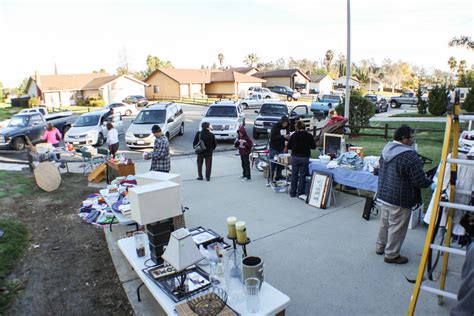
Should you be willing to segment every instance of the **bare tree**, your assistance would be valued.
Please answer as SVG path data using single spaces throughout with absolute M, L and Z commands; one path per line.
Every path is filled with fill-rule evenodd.
M 224 61 L 224 57 L 223 53 L 219 53 L 218 55 L 218 59 L 221 69 L 225 68 L 223 67 Z
M 457 62 L 454 56 L 451 56 L 448 61 L 448 65 L 451 71 L 451 75 L 453 81 L 454 80 L 455 70 L 457 66 Z
M 129 69 L 129 60 L 126 48 L 125 49 L 125 46 L 119 51 L 118 55 L 118 59 L 117 70 L 116 70 L 118 75 L 129 74 L 130 70 Z
M 334 57 L 334 52 L 332 50 L 328 50 L 325 55 L 325 60 L 324 58 L 325 66 L 328 73 L 330 70 L 331 64 Z
M 470 50 L 474 50 L 474 41 L 468 36 L 460 36 L 458 37 L 454 37 L 448 42 L 449 46 L 454 47 L 458 46 L 465 47 Z
M 250 53 L 252 54 L 248 54 L 244 59 L 244 64 L 251 67 L 255 67 L 255 66 L 258 62 L 261 59 L 254 53 Z

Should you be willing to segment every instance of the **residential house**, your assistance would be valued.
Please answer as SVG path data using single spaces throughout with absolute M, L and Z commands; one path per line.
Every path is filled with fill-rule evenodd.
M 278 70 L 263 72 L 257 72 L 252 76 L 266 80 L 265 87 L 282 86 L 286 86 L 296 90 L 302 91 L 302 93 L 307 93 L 309 88 L 309 84 L 311 80 L 310 77 L 298 69 L 282 69 Z
M 346 85 L 346 76 L 342 76 L 334 80 L 334 89 L 345 89 Z M 360 88 L 361 84 L 359 80 L 353 77 L 352 76 L 349 80 L 349 85 L 351 89 L 355 88 L 356 89 Z
M 329 76 L 324 74 L 324 75 L 310 75 L 311 81 L 309 84 L 309 93 L 312 94 L 329 94 L 333 89 L 334 80 Z
M 37 72 L 35 75 L 29 78 L 25 91 L 30 96 L 39 97 L 46 106 L 51 107 L 58 107 L 62 105 L 75 105 L 87 100 L 88 97 L 95 97 L 100 96 L 106 104 L 120 102 L 128 95 L 144 95 L 144 89 L 147 84 L 128 75 L 110 75 L 106 73 L 76 74 L 41 75 Z
M 161 98 L 168 99 L 187 97 L 201 97 L 205 96 L 222 97 L 240 96 L 245 95 L 250 86 L 260 86 L 266 81 L 231 70 L 226 71 L 199 69 L 186 69 L 160 68 L 155 71 L 144 81 L 150 85 L 146 90 L 145 94 L 147 98 L 152 100 Z
M 367 88 L 368 91 L 375 92 L 382 92 L 384 87 L 383 83 L 379 80 L 374 78 L 369 78 L 369 82 Z
M 236 67 L 234 68 L 230 68 L 229 70 L 237 72 L 243 74 L 251 76 L 260 71 L 259 70 L 259 69 L 255 67 Z

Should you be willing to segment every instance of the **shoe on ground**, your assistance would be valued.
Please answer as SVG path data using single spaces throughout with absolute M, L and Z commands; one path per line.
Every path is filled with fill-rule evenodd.
M 400 255 L 398 257 L 391 259 L 390 259 L 386 257 L 384 258 L 384 262 L 387 263 L 402 264 L 406 264 L 408 262 L 408 258 Z
M 206 181 L 210 181 L 210 178 L 206 178 Z
M 252 179 L 245 177 L 241 179 L 243 180 L 241 181 L 245 182 L 249 181 Z
M 246 177 L 244 176 L 240 176 L 239 179 L 244 179 Z
M 196 179 L 200 181 L 204 180 L 203 177 L 199 177 Z
M 384 250 L 377 250 L 375 251 L 377 255 L 383 255 L 384 254 Z
M 290 194 L 291 199 L 292 198 L 294 198 L 298 195 L 294 194 Z

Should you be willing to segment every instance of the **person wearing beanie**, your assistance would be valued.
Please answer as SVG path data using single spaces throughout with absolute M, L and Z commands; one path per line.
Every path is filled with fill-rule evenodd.
M 145 155 L 144 158 L 147 160 L 152 159 L 151 164 L 150 171 L 166 172 L 167 174 L 170 170 L 170 163 L 169 142 L 166 136 L 164 136 L 161 129 L 159 125 L 153 125 L 152 132 L 155 137 L 153 152 Z
M 242 178 L 241 176 L 242 181 L 248 181 L 251 179 L 250 160 L 250 155 L 253 143 L 248 135 L 244 126 L 240 126 L 238 132 L 238 137 L 235 142 L 234 145 L 239 151 L 241 158 L 243 173 Z

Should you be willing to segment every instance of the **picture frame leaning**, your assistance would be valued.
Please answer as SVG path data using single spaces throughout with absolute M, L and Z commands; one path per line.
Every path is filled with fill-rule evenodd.
M 317 208 L 324 209 L 330 207 L 331 198 L 333 181 L 332 174 L 328 173 L 318 172 L 314 172 L 312 176 L 309 194 L 308 194 L 306 203 L 312 206 Z

